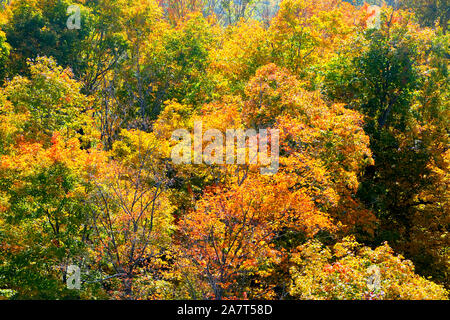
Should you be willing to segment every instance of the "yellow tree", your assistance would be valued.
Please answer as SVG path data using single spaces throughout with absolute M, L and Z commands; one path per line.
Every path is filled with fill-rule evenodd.
M 162 160 L 158 156 L 158 149 L 154 135 L 139 131 L 129 131 L 123 130 L 121 134 L 121 140 L 114 143 L 112 151 L 113 160 L 103 163 L 97 163 L 96 173 L 89 175 L 89 197 L 87 203 L 90 209 L 88 223 L 92 231 L 91 240 L 93 245 L 92 252 L 94 263 L 101 272 L 102 277 L 93 281 L 112 281 L 111 288 L 113 297 L 125 299 L 155 298 L 155 288 L 168 285 L 163 278 L 158 278 L 158 269 L 165 264 L 161 259 L 170 246 L 172 231 L 173 209 L 167 197 L 165 179 Z M 114 279 L 120 279 L 119 283 L 115 283 Z M 137 281 L 140 286 L 134 286 Z
M 296 74 L 303 76 L 308 75 L 308 68 L 315 66 L 320 67 L 321 63 L 327 60 L 334 54 L 335 50 L 344 44 L 346 39 L 353 34 L 358 15 L 356 8 L 349 3 L 338 0 L 322 0 L 318 1 L 310 0 L 288 0 L 281 2 L 279 11 L 270 25 L 269 32 L 273 48 L 272 54 L 274 58 L 274 62 L 289 69 Z
M 374 249 L 364 247 L 356 242 L 353 237 L 349 237 L 338 243 L 330 250 L 317 241 L 310 241 L 297 248 L 297 252 L 292 255 L 293 265 L 290 270 L 292 277 L 290 292 L 293 297 L 300 299 L 329 300 L 333 299 L 374 300 L 419 300 L 428 299 L 433 300 L 448 299 L 448 292 L 442 287 L 414 273 L 414 267 L 411 261 L 405 260 L 402 256 L 396 255 L 387 243 Z

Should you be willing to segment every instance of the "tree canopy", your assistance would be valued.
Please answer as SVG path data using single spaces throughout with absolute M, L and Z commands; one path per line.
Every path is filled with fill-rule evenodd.
M 0 6 L 0 299 L 448 299 L 450 286 L 450 236 L 449 63 L 448 6 L 445 1 L 402 1 L 284 0 L 280 1 L 88 0 L 11 0 Z M 81 289 L 67 288 L 68 266 L 81 268 Z M 68 28 L 67 20 L 79 13 L 80 28 Z M 252 155 L 252 145 L 260 146 Z

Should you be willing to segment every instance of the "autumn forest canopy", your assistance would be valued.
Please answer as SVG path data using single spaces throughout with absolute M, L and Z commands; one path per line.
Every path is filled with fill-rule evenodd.
M 0 299 L 448 299 L 450 287 L 450 122 L 448 2 L 437 0 L 362 1 L 356 0 L 266 0 L 0 0 Z M 244 152 L 254 138 L 243 139 L 244 162 L 207 162 L 207 153 L 219 160 L 228 130 L 258 133 L 253 140 L 266 145 L 268 153 L 277 156 L 277 170 L 268 174 Z M 174 133 L 193 143 L 181 161 L 173 161 L 181 146 Z M 79 268 L 79 288 L 68 287 L 69 266 Z M 223 157 L 240 153 L 237 137 L 236 146 L 223 152 Z M 196 140 L 199 122 L 203 139 Z M 257 160 L 268 154 L 259 151 Z

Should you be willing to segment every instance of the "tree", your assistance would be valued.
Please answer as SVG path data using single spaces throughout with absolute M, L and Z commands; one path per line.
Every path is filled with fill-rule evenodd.
M 146 281 L 151 283 L 159 280 L 154 276 L 162 265 L 161 256 L 169 249 L 173 227 L 171 214 L 172 208 L 165 194 L 165 182 L 157 165 L 152 164 L 155 160 L 156 140 L 153 135 L 137 131 L 122 131 L 123 140 L 116 142 L 113 146 L 114 161 L 107 163 L 90 177 L 90 183 L 88 205 L 90 210 L 88 224 L 92 229 L 91 239 L 93 247 L 93 255 L 101 274 L 106 274 L 99 281 L 111 281 L 117 278 L 122 282 L 112 289 L 119 293 L 117 297 L 124 299 L 135 299 L 140 297 L 138 293 L 142 288 L 135 289 L 132 284 L 147 277 Z M 144 291 L 145 298 L 150 297 L 149 293 Z M 160 285 L 164 285 L 164 281 L 160 281 Z
M 437 22 L 444 32 L 446 32 L 448 28 L 448 22 L 450 14 L 450 10 L 447 3 L 445 1 L 437 0 L 421 0 L 417 1 L 408 0 L 400 2 L 403 7 L 412 9 L 420 21 L 421 25 L 429 27 L 434 27 Z
M 371 213 L 356 209 L 358 201 L 354 200 L 353 211 L 347 209 L 353 207 L 346 198 L 353 199 L 358 186 L 357 177 L 370 153 L 368 149 L 368 139 L 361 128 L 361 115 L 340 106 L 329 107 L 315 94 L 301 89 L 300 82 L 286 70 L 272 64 L 259 68 L 245 89 L 246 96 L 241 108 L 233 108 L 234 100 L 224 100 L 222 104 L 207 105 L 202 110 L 202 119 L 205 130 L 209 126 L 222 129 L 235 127 L 274 128 L 280 130 L 280 168 L 272 177 L 259 174 L 258 165 L 224 165 L 215 167 L 216 173 L 207 172 L 216 178 L 206 190 L 194 207 L 182 217 L 184 257 L 193 261 L 189 268 L 198 274 L 210 288 L 200 285 L 197 294 L 215 298 L 248 297 L 253 298 L 283 296 L 286 290 L 281 283 L 287 281 L 286 266 L 287 256 L 298 244 L 319 234 L 334 237 L 344 222 L 349 229 L 357 225 L 364 226 L 370 229 Z M 199 167 L 194 174 L 205 173 Z
M 286 67 L 295 74 L 304 77 L 309 74 L 308 69 L 315 65 L 320 66 L 321 62 L 330 58 L 336 48 L 345 44 L 345 39 L 353 34 L 355 21 L 358 15 L 356 9 L 347 3 L 337 0 L 316 1 L 306 0 L 293 0 L 291 1 L 283 1 L 280 5 L 280 10 L 274 18 L 269 29 L 273 49 L 272 53 L 274 62 L 281 66 Z
M 268 33 L 261 23 L 255 20 L 250 20 L 246 22 L 241 21 L 234 25 L 230 25 L 223 36 L 221 46 L 215 50 L 211 50 L 211 64 L 208 71 L 219 75 L 218 88 L 226 92 L 230 90 L 234 93 L 237 92 L 242 92 L 249 79 L 253 76 L 257 69 L 271 61 L 270 56 L 270 50 L 268 38 Z
M 83 223 L 86 212 L 82 201 L 86 196 L 82 187 L 82 180 L 79 175 L 79 161 L 83 158 L 78 139 L 74 138 L 66 141 L 57 133 L 52 138 L 51 146 L 45 147 L 39 142 L 25 141 L 18 139 L 10 154 L 2 155 L 0 170 L 0 210 L 1 268 L 0 286 L 12 290 L 15 298 L 27 298 L 48 299 L 89 297 L 91 292 L 97 289 L 86 286 L 82 292 L 68 290 L 64 282 L 67 264 L 78 264 L 83 261 L 84 247 L 83 239 L 86 233 Z
M 313 165 L 324 170 L 334 183 L 331 189 L 338 193 L 340 204 L 332 209 L 333 215 L 348 228 L 356 228 L 364 232 L 372 233 L 375 220 L 373 214 L 369 211 L 354 197 L 359 185 L 358 178 L 366 166 L 372 162 L 369 140 L 363 129 L 363 117 L 357 112 L 346 109 L 343 105 L 337 104 L 329 106 L 322 100 L 318 92 L 309 92 L 301 88 L 303 84 L 286 70 L 272 64 L 263 67 L 258 70 L 254 78 L 250 80 L 246 89 L 247 100 L 243 109 L 243 113 L 248 125 L 259 128 L 274 124 L 280 131 L 280 140 L 286 153 L 286 158 L 292 157 L 293 163 L 288 165 L 295 167 L 295 158 L 305 153 L 310 155 L 321 163 Z M 325 186 L 324 181 L 320 185 Z
M 321 228 L 330 226 L 326 216 L 318 211 L 309 197 L 300 189 L 296 192 L 289 192 L 289 188 L 293 188 L 294 181 L 287 181 L 282 184 L 280 180 L 260 179 L 255 178 L 246 180 L 241 184 L 230 188 L 215 190 L 204 196 L 201 202 L 197 204 L 197 209 L 189 214 L 183 219 L 182 226 L 185 235 L 186 249 L 185 254 L 194 262 L 194 267 L 211 287 L 207 296 L 217 299 L 236 297 L 272 297 L 271 286 L 264 285 L 263 279 L 271 274 L 280 254 L 272 242 L 284 228 L 314 234 Z
M 328 95 L 332 100 L 346 102 L 349 108 L 359 110 L 365 115 L 366 123 L 364 130 L 369 135 L 375 164 L 366 168 L 359 192 L 359 197 L 382 221 L 376 236 L 376 243 L 387 240 L 397 249 L 416 262 L 422 259 L 414 247 L 413 230 L 417 230 L 417 214 L 431 223 L 435 218 L 431 216 L 425 217 L 420 214 L 422 205 L 429 204 L 419 197 L 422 189 L 434 184 L 429 164 L 435 159 L 441 164 L 446 150 L 443 146 L 448 144 L 448 138 L 446 109 L 446 101 L 448 81 L 445 48 L 445 36 L 441 37 L 412 23 L 407 13 L 386 8 L 382 16 L 381 29 L 366 29 L 353 46 L 361 51 L 337 59 L 345 67 L 342 72 L 331 71 L 328 76 L 327 85 Z M 431 242 L 436 235 L 426 227 L 419 238 L 428 237 Z M 447 227 L 442 226 L 440 235 L 445 239 Z M 430 268 L 426 271 L 419 266 L 419 271 L 431 276 Z M 436 262 L 434 264 L 440 271 L 444 267 Z M 442 270 L 435 275 L 442 278 Z M 446 245 L 442 244 L 439 250 L 444 250 Z M 437 255 L 426 253 L 428 257 Z
M 9 10 L 10 14 L 6 22 L 1 27 L 6 35 L 8 43 L 12 46 L 10 58 L 8 65 L 8 77 L 12 77 L 18 74 L 27 75 L 27 59 L 35 59 L 40 56 L 44 56 L 53 57 L 58 63 L 64 67 L 71 67 L 74 73 L 79 77 L 85 69 L 84 62 L 79 58 L 81 57 L 82 41 L 87 38 L 91 30 L 91 19 L 86 8 L 78 1 L 61 0 L 27 1 L 20 0 L 11 2 Z M 80 9 L 82 22 L 81 29 L 77 30 L 72 30 L 68 29 L 67 24 L 68 17 L 67 8 L 75 2 Z
M 10 46 L 9 45 L 6 41 L 6 36 L 3 31 L 0 31 L 0 80 L 0 84 L 2 84 L 3 80 L 4 79 L 6 74 L 6 70 L 5 66 L 7 63 L 8 58 L 10 50 Z
M 311 241 L 299 247 L 297 252 L 292 256 L 293 267 L 291 268 L 292 280 L 290 289 L 293 296 L 300 299 L 350 299 L 379 300 L 386 299 L 390 300 L 447 299 L 448 294 L 444 288 L 415 274 L 413 264 L 401 256 L 396 256 L 393 251 L 386 243 L 374 249 L 363 247 L 351 238 L 346 238 L 343 242 L 337 243 L 332 250 L 323 247 L 320 242 Z
M 81 113 L 88 108 L 88 99 L 79 93 L 81 85 L 71 78 L 70 71 L 57 66 L 52 59 L 42 58 L 30 64 L 31 79 L 16 77 L 3 88 L 0 96 L 1 138 L 0 194 L 1 202 L 0 229 L 2 245 L 2 274 L 7 276 L 1 278 L 2 285 L 12 290 L 16 298 L 52 298 L 90 296 L 90 289 L 96 291 L 96 287 L 89 287 L 81 293 L 71 292 L 64 285 L 65 270 L 68 264 L 83 261 L 84 247 L 83 237 L 87 234 L 83 224 L 85 212 L 83 201 L 86 195 L 83 189 L 83 161 L 87 155 L 81 148 L 80 140 L 75 130 L 82 129 L 85 121 L 89 122 Z

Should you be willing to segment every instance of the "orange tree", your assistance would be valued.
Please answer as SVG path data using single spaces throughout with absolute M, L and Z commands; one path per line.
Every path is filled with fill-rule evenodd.
M 241 128 L 248 126 L 255 128 L 277 128 L 280 133 L 280 169 L 272 176 L 260 175 L 257 165 L 216 165 L 203 176 L 204 181 L 210 184 L 192 209 L 180 218 L 181 244 L 184 249 L 184 257 L 192 262 L 191 266 L 210 287 L 200 286 L 201 294 L 216 298 L 247 297 L 273 297 L 277 294 L 286 294 L 287 289 L 278 283 L 287 277 L 286 263 L 290 250 L 303 241 L 320 233 L 334 235 L 338 230 L 353 229 L 355 225 L 364 226 L 370 230 L 370 222 L 374 220 L 369 212 L 358 216 L 358 203 L 354 196 L 358 187 L 357 176 L 366 162 L 371 161 L 367 138 L 362 129 L 362 117 L 357 113 L 336 105 L 331 107 L 325 104 L 316 93 L 305 91 L 298 80 L 286 71 L 272 64 L 260 68 L 247 85 L 244 100 L 229 98 L 220 103 L 205 106 L 200 112 L 205 128 Z M 197 165 L 196 173 L 206 173 L 201 165 Z

